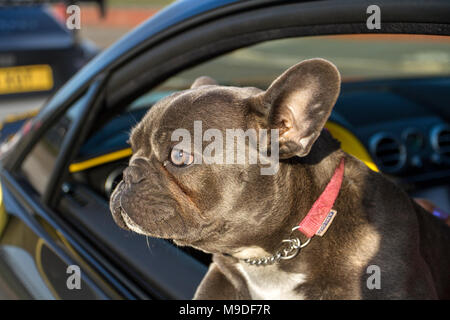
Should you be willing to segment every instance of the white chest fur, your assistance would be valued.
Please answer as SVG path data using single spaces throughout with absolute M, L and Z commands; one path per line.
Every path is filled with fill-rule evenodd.
M 238 262 L 236 267 L 246 281 L 252 299 L 277 300 L 301 300 L 305 298 L 303 294 L 297 290 L 295 290 L 298 286 L 306 282 L 306 275 L 301 273 L 292 273 L 281 270 L 278 264 L 262 266 L 257 266 L 249 265 L 244 262 Z M 245 253 L 241 251 L 240 255 L 244 255 Z M 254 248 L 250 249 L 254 254 Z

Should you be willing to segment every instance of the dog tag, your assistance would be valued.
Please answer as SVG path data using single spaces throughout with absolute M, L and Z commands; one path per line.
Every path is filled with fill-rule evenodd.
M 316 235 L 321 236 L 323 236 L 331 224 L 336 215 L 337 211 L 335 210 L 331 210 L 326 217 L 322 223 L 322 224 L 316 233 Z

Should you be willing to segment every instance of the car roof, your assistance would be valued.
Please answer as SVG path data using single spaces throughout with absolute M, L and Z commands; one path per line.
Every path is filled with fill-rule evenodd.
M 110 64 L 140 45 L 141 43 L 164 30 L 177 24 L 203 13 L 238 2 L 254 4 L 258 1 L 246 0 L 178 0 L 169 6 L 163 9 L 120 39 L 93 59 L 56 93 L 46 106 L 43 113 L 46 113 L 58 106 L 66 99 L 68 95 L 81 85 L 85 83 L 106 69 Z

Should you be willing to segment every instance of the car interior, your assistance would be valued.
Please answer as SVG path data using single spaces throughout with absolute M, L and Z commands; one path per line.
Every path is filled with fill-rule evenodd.
M 176 91 L 188 89 L 196 77 L 204 75 L 213 76 L 221 85 L 252 86 L 264 89 L 280 74 L 291 65 L 308 58 L 321 57 L 334 62 L 341 73 L 343 82 L 340 95 L 326 127 L 341 144 L 343 149 L 361 160 L 373 170 L 380 171 L 405 189 L 411 196 L 428 199 L 444 211 L 450 212 L 450 107 L 450 41 L 449 37 L 413 35 L 381 35 L 351 35 L 300 37 L 268 41 L 233 51 L 180 72 L 121 108 L 118 112 L 102 114 L 98 124 L 83 143 L 76 158 L 69 166 L 69 171 L 62 187 L 63 195 L 58 206 L 60 212 L 77 226 L 88 230 L 93 242 L 127 261 L 144 277 L 152 271 L 139 249 L 156 252 L 162 240 L 152 239 L 118 230 L 111 217 L 109 210 L 109 196 L 122 178 L 122 172 L 127 166 L 131 151 L 127 142 L 130 131 L 159 99 Z M 186 253 L 206 268 L 210 261 L 209 255 L 190 248 L 180 248 Z

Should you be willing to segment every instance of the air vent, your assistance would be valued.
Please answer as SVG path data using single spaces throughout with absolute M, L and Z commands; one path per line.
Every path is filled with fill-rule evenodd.
M 431 138 L 431 142 L 434 149 L 434 150 L 442 156 L 450 159 L 450 126 L 446 125 L 439 125 L 432 129 Z
M 378 165 L 382 171 L 390 173 L 394 173 L 400 171 L 405 164 L 406 160 L 406 150 L 405 146 L 401 144 L 398 140 L 387 134 L 381 133 L 372 137 L 370 141 L 370 145 L 372 153 Z

